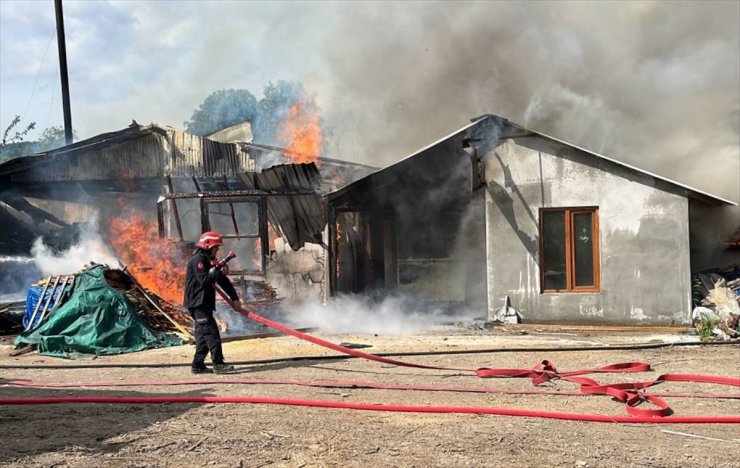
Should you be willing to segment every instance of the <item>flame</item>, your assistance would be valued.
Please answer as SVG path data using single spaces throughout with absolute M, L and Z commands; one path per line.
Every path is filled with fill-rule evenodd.
M 268 229 L 269 249 L 269 253 L 276 251 L 276 238 L 282 238 L 281 234 L 278 231 L 271 222 L 268 222 Z
M 314 97 L 304 94 L 289 108 L 287 118 L 280 124 L 279 137 L 286 148 L 286 155 L 294 164 L 314 162 L 318 164 L 318 158 L 321 153 L 325 142 L 320 125 L 319 109 L 315 102 Z
M 251 261 L 252 264 L 255 269 L 262 269 L 262 264 L 261 260 L 262 256 L 262 245 L 261 239 L 255 239 L 254 251 L 254 255 Z
M 167 240 L 159 237 L 157 223 L 146 219 L 145 215 L 120 202 L 123 208 L 122 216 L 114 218 L 108 223 L 109 235 L 113 247 L 128 269 L 143 287 L 151 291 L 163 299 L 175 304 L 182 304 L 184 287 L 186 259 L 184 253 L 178 246 Z
M 336 228 L 336 246 L 337 244 L 336 253 L 335 263 L 336 275 L 337 280 L 340 276 L 341 266 L 340 268 L 341 263 L 339 257 L 339 247 L 338 247 L 343 236 L 342 227 L 341 223 L 337 220 L 335 224 Z

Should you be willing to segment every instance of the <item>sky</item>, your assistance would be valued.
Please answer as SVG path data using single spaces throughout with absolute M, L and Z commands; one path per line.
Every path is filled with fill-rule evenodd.
M 453 2 L 379 2 L 143 1 L 63 1 L 73 126 L 79 139 L 125 128 L 134 120 L 142 124 L 156 123 L 181 129 L 208 94 L 221 89 L 247 89 L 259 99 L 268 81 L 300 81 L 316 97 L 326 129 L 327 156 L 384 167 L 466 125 L 471 118 L 490 113 L 585 148 L 704 191 L 736 201 L 740 199 L 740 1 L 707 1 Z M 0 0 L 0 132 L 17 116 L 37 123 L 36 139 L 44 128 L 63 125 L 54 7 L 52 0 Z

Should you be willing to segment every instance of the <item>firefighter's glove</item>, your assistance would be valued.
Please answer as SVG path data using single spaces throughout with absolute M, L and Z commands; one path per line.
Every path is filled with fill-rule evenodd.
M 220 269 L 216 267 L 212 267 L 208 272 L 208 276 L 211 281 L 216 281 L 219 277 L 221 273 Z

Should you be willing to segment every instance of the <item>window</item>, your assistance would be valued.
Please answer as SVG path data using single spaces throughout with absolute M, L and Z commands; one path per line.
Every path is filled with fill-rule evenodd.
M 578 208 L 556 208 L 540 210 L 540 264 L 542 292 L 591 292 L 600 290 L 598 223 L 598 207 L 580 207 Z

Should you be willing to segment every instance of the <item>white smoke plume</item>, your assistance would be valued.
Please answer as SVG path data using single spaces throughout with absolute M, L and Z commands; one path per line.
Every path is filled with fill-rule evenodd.
M 316 302 L 302 304 L 289 311 L 292 322 L 299 326 L 318 327 L 322 332 L 329 333 L 407 334 L 412 334 L 437 328 L 443 323 L 451 320 L 462 321 L 480 317 L 484 314 L 463 310 L 445 310 L 440 306 L 434 307 L 408 296 L 388 296 L 376 303 L 360 297 L 345 295 L 334 298 L 326 306 Z
M 80 233 L 79 241 L 64 251 L 56 252 L 44 243 L 42 238 L 38 238 L 32 247 L 31 252 L 35 265 L 44 277 L 76 273 L 92 262 L 102 264 L 106 264 L 114 268 L 118 267 L 118 260 L 107 243 L 105 243 L 96 229 L 92 228 Z
M 97 230 L 97 222 L 94 220 L 82 230 L 76 242 L 68 248 L 60 251 L 51 247 L 45 243 L 42 237 L 36 239 L 28 256 L 0 256 L 0 303 L 25 299 L 28 288 L 44 277 L 73 274 L 82 270 L 92 263 L 106 264 L 114 268 L 118 266 L 118 259 Z

